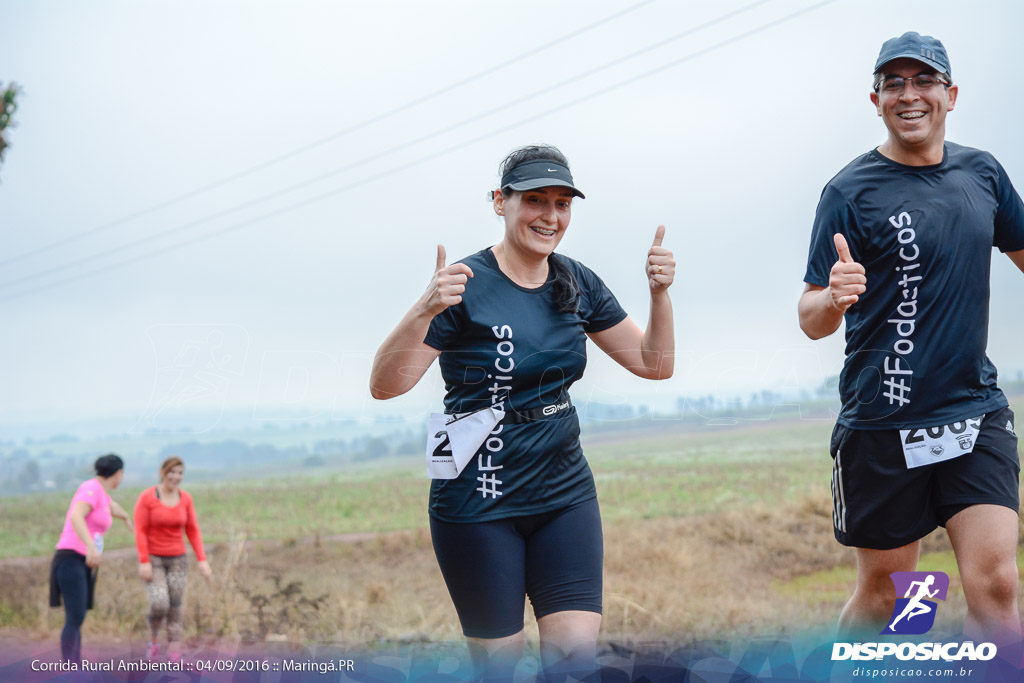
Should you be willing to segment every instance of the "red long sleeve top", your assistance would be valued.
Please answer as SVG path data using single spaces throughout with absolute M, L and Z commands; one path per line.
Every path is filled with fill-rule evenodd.
M 140 563 L 150 563 L 150 554 L 161 556 L 176 556 L 185 554 L 185 549 L 182 531 L 187 535 L 199 562 L 206 559 L 201 536 L 191 496 L 183 490 L 179 489 L 180 502 L 174 506 L 164 505 L 156 494 L 157 486 L 143 490 L 138 499 L 134 511 L 136 544 Z

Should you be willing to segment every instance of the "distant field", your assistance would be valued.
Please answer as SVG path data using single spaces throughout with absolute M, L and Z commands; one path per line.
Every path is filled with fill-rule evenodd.
M 830 629 L 854 582 L 853 554 L 832 539 L 827 445 L 831 424 L 824 421 L 775 420 L 752 424 L 696 428 L 671 425 L 592 435 L 583 442 L 597 479 L 606 536 L 604 641 L 627 642 Z M 427 482 L 419 458 L 357 472 L 198 484 L 192 487 L 216 577 L 211 584 L 191 579 L 186 633 L 192 648 L 218 640 L 257 640 L 285 637 L 301 643 L 316 640 L 363 643 L 412 638 L 435 640 L 459 639 L 458 623 L 432 554 L 426 523 Z M 0 551 L 7 560 L 0 563 L 0 629 L 33 638 L 54 639 L 62 622 L 61 612 L 46 607 L 44 585 L 48 559 L 67 506 L 67 493 L 0 500 Z M 96 607 L 86 624 L 88 633 L 135 644 L 143 639 L 145 603 L 130 550 L 106 557 Z M 922 566 L 950 572 L 955 590 L 936 627 L 956 630 L 964 612 L 958 579 L 943 531 L 926 538 Z M 132 542 L 124 527 L 115 527 L 108 548 L 128 548 Z M 128 508 L 139 491 L 117 491 L 117 497 Z M 332 538 L 361 532 L 361 540 Z
M 253 480 L 243 478 L 190 485 L 187 476 L 183 487 L 193 495 L 205 542 L 220 543 L 242 534 L 249 538 L 295 539 L 309 536 L 416 528 L 424 525 L 428 480 L 410 465 L 389 468 L 370 473 Z M 51 553 L 61 530 L 71 493 L 59 493 L 0 498 L 0 557 L 24 557 Z M 116 522 L 105 540 L 108 550 L 133 546 L 134 540 L 121 522 Z M 130 513 L 141 488 L 119 488 L 112 495 Z
M 827 493 L 831 467 L 827 446 L 831 425 L 827 423 L 788 421 L 659 434 L 649 433 L 628 438 L 612 436 L 586 449 L 595 473 L 604 517 L 607 521 L 637 518 L 680 517 L 720 512 L 729 507 L 798 499 L 808 495 Z
M 584 447 L 596 476 L 605 520 L 705 514 L 731 502 L 766 502 L 809 492 L 817 484 L 826 488 L 830 470 L 822 444 L 827 444 L 829 424 L 788 422 L 674 431 L 648 431 L 596 436 Z M 193 494 L 205 539 L 210 543 L 225 542 L 243 532 L 249 538 L 295 539 L 315 536 L 425 528 L 428 486 L 421 457 L 392 460 L 354 473 L 337 471 L 311 475 L 300 469 L 295 476 L 251 480 L 251 472 L 240 472 L 238 479 L 190 484 L 187 477 L 183 486 Z M 70 492 L 0 498 L 0 558 L 50 554 L 67 510 Z M 131 546 L 133 541 L 124 526 L 116 523 L 106 540 L 108 550 Z M 114 491 L 113 498 L 130 511 L 141 489 L 124 487 Z

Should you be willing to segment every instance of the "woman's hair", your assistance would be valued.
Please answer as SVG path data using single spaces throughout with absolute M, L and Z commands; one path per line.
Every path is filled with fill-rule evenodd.
M 505 157 L 499 166 L 499 177 L 503 177 L 506 173 L 524 163 L 535 161 L 552 161 L 569 168 L 568 160 L 562 152 L 553 145 L 529 145 L 515 149 Z
M 552 290 L 557 310 L 564 312 L 577 312 L 579 307 L 580 291 L 575 278 L 563 261 L 561 256 L 551 253 L 547 259 L 553 279 Z M 524 163 L 541 160 L 555 162 L 569 168 L 568 160 L 560 150 L 551 145 L 540 144 L 521 147 L 514 150 L 506 156 L 499 166 L 499 176 L 503 177 L 506 173 Z M 514 191 L 501 188 L 505 194 L 510 195 Z
M 173 468 L 177 466 L 184 468 L 184 461 L 178 456 L 171 456 L 164 460 L 160 467 L 160 475 L 161 479 Z
M 112 453 L 101 456 L 94 462 L 94 468 L 97 475 L 104 478 L 111 477 L 124 467 L 123 460 L 117 455 Z

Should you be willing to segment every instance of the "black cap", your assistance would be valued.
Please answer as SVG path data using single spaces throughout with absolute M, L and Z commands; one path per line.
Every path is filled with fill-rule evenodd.
M 501 190 L 522 191 L 554 186 L 563 186 L 571 189 L 573 195 L 582 198 L 586 198 L 584 194 L 574 186 L 572 175 L 567 167 L 556 162 L 544 160 L 536 160 L 521 164 L 506 172 L 501 179 Z
M 941 73 L 951 74 L 949 59 L 943 44 L 937 39 L 931 36 L 923 36 L 915 32 L 906 32 L 901 36 L 887 40 L 882 46 L 874 68 L 875 74 L 887 63 L 895 59 L 904 58 L 914 59 L 932 68 Z

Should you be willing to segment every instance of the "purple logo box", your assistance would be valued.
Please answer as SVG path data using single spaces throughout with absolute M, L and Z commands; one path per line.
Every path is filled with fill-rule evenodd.
M 942 572 L 934 571 L 930 572 L 926 571 L 918 571 L 914 572 L 895 572 L 890 575 L 895 587 L 896 598 L 903 598 L 908 591 L 912 582 L 926 582 L 929 575 L 934 577 L 933 582 L 930 587 L 930 591 L 938 590 L 934 597 L 929 599 L 946 600 L 950 581 L 948 575 Z

